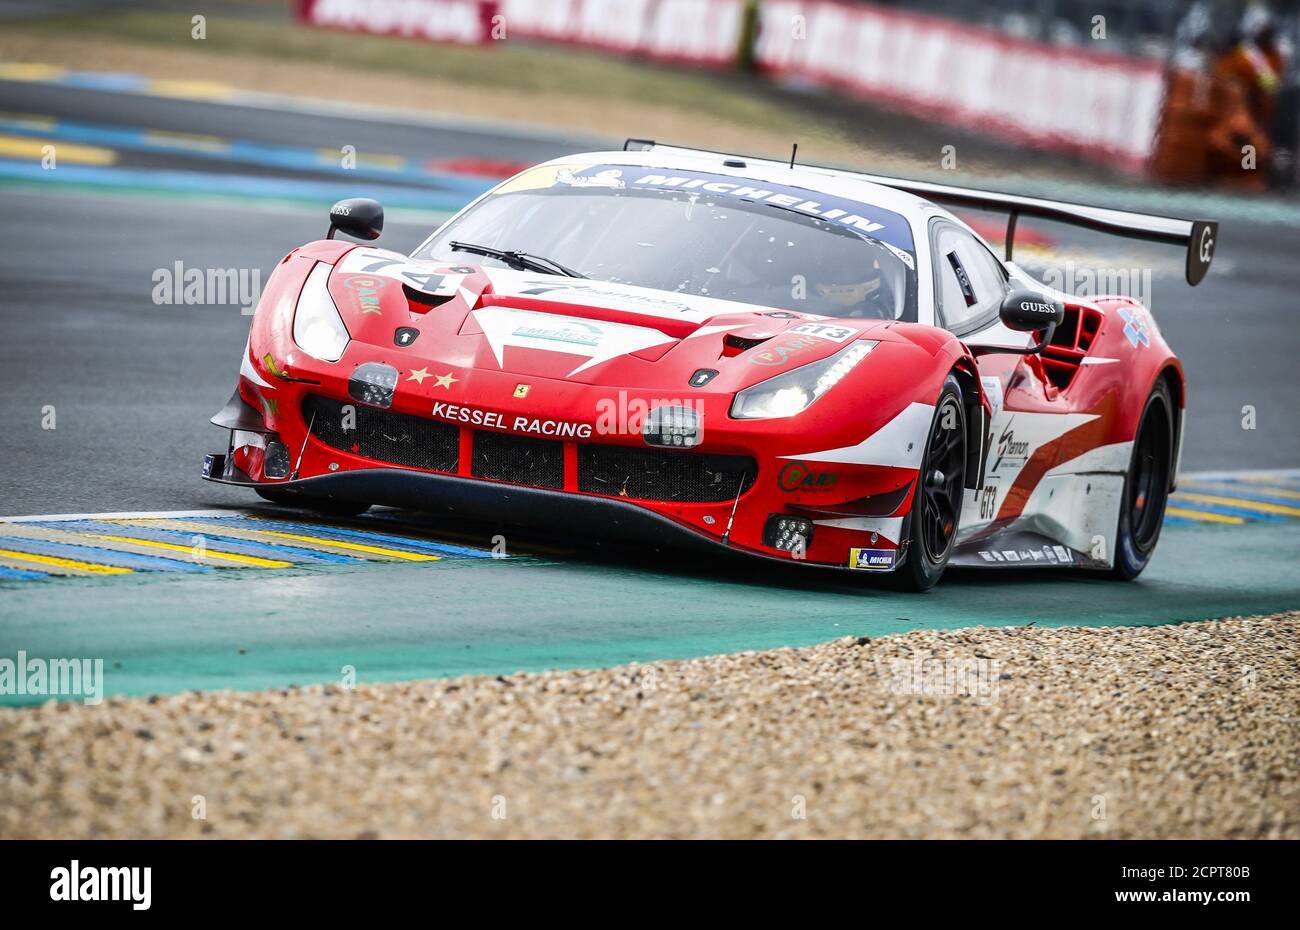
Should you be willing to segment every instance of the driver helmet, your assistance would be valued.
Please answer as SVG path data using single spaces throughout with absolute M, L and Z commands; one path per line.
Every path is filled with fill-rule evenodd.
M 843 274 L 829 274 L 826 279 L 816 282 L 814 288 L 820 298 L 847 311 L 850 316 L 876 317 L 888 319 L 893 317 L 893 300 L 880 268 L 880 260 L 874 259 L 869 273 L 864 278 L 860 272 L 847 277 Z

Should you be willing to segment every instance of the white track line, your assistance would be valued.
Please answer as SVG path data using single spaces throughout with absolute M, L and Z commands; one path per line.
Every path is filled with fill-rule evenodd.
M 235 88 L 229 96 L 218 99 L 199 98 L 197 102 L 277 111 L 315 116 L 341 118 L 373 123 L 392 123 L 434 130 L 441 129 L 480 132 L 533 141 L 556 142 L 567 136 L 594 146 L 597 151 L 615 143 L 621 149 L 623 137 L 602 136 L 588 130 L 575 131 L 561 126 L 529 121 L 510 121 L 442 111 L 429 111 L 369 103 L 365 104 L 314 97 L 303 97 Z M 146 89 L 134 93 L 145 96 L 161 96 L 167 99 L 179 99 L 175 96 L 153 93 Z
M 232 509 L 230 510 L 203 510 L 152 512 L 124 512 L 69 514 L 58 514 L 27 516 L 0 517 L 0 522 L 23 523 L 27 522 L 120 519 L 185 518 L 205 518 L 225 516 L 245 516 L 247 511 Z
M 1267 477 L 1274 477 L 1286 479 L 1293 479 L 1300 478 L 1300 469 L 1248 469 L 1244 470 L 1232 470 L 1187 472 L 1179 473 L 1178 481 L 1198 479 L 1203 480 L 1226 479 L 1246 477 L 1262 478 Z

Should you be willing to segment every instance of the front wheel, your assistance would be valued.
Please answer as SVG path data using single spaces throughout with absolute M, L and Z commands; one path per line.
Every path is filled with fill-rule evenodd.
M 893 585 L 904 590 L 923 591 L 933 587 L 943 574 L 954 546 L 963 502 L 967 454 L 965 409 L 962 402 L 962 389 L 956 378 L 950 374 L 943 386 L 929 433 L 913 498 L 906 554 L 903 564 L 888 577 Z
M 1154 552 L 1162 528 L 1170 488 L 1172 483 L 1174 428 L 1173 404 L 1167 384 L 1162 379 L 1156 385 L 1147 400 L 1134 442 L 1132 456 L 1120 504 L 1115 560 L 1110 576 L 1123 580 L 1135 579 L 1146 566 Z

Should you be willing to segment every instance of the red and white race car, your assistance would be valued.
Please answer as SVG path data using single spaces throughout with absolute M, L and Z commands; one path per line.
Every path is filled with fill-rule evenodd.
M 409 256 L 332 238 L 336 229 L 363 240 L 380 235 L 383 210 L 371 200 L 344 201 L 332 208 L 330 238 L 296 248 L 277 265 L 257 307 L 235 394 L 212 422 L 231 431 L 227 451 L 206 457 L 204 478 L 249 486 L 270 501 L 337 512 L 383 504 L 596 536 L 670 542 L 883 574 L 910 589 L 928 589 L 949 565 L 1099 569 L 1130 579 L 1145 567 L 1157 543 L 1183 432 L 1184 373 L 1144 306 L 1123 296 L 1082 299 L 1046 288 L 1009 261 L 1017 216 L 1037 216 L 1187 248 L 1187 281 L 1198 283 L 1213 256 L 1215 225 L 672 147 L 631 139 L 625 150 L 564 157 L 524 171 L 470 203 Z M 1009 212 L 1007 261 L 938 202 Z

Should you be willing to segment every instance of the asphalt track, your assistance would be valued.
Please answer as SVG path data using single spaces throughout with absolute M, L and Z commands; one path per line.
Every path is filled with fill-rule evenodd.
M 609 665 L 811 644 L 849 635 L 874 637 L 908 630 L 1010 625 L 1071 626 L 1138 625 L 1280 611 L 1300 604 L 1300 584 L 1280 564 L 1300 556 L 1295 523 L 1271 522 L 1231 528 L 1206 525 L 1166 529 L 1157 563 L 1134 585 L 1083 576 L 954 572 L 924 598 L 884 592 L 858 576 L 689 565 L 640 554 L 445 558 L 438 562 L 316 566 L 281 570 L 238 569 L 186 575 L 151 573 L 10 585 L 0 596 L 1 655 L 103 657 L 108 693 L 141 694 L 221 687 L 260 688 L 338 681 L 350 665 L 358 682 Z M 41 697 L 2 695 L 0 705 L 41 701 Z
M 401 251 L 415 246 L 439 218 L 489 181 L 449 166 L 467 159 L 528 163 L 590 145 L 592 141 L 485 127 L 453 128 L 0 80 L 0 140 L 13 148 L 49 140 L 84 155 L 43 176 L 21 157 L 0 157 L 8 231 L 0 259 L 0 515 L 248 508 L 248 494 L 199 482 L 198 463 L 223 440 L 205 421 L 229 394 L 249 321 L 237 305 L 156 306 L 151 298 L 155 270 L 173 267 L 270 269 L 287 250 L 322 233 L 333 196 L 378 194 L 393 210 L 381 244 Z M 111 690 L 133 693 L 194 687 L 282 685 L 336 679 L 345 663 L 370 680 L 620 662 L 814 642 L 840 635 L 875 635 L 923 626 L 1027 623 L 1144 623 L 1277 610 L 1300 604 L 1300 525 L 1274 512 L 1263 522 L 1235 523 L 1233 515 L 1262 513 L 1209 502 L 1202 509 L 1231 519 L 1169 526 L 1154 565 L 1137 585 L 1116 585 L 1081 576 L 954 576 L 925 598 L 899 597 L 838 576 L 676 564 L 649 553 L 541 552 L 529 545 L 512 559 L 453 559 L 418 565 L 369 562 L 226 571 L 0 582 L 0 655 L 95 655 L 109 659 Z M 1060 254 L 1154 269 L 1153 311 L 1190 374 L 1186 469 L 1295 468 L 1300 462 L 1294 367 L 1300 344 L 1296 299 L 1300 229 L 1290 205 L 1242 201 L 1230 213 L 1201 211 L 1222 222 L 1216 267 L 1202 287 L 1190 291 L 1179 280 L 1176 256 L 1056 229 Z M 319 152 L 345 145 L 376 156 L 346 175 Z M 402 533 L 438 539 L 449 528 L 403 525 Z M 1114 190 L 1096 189 L 1092 200 L 1133 206 Z M 1257 429 L 1241 428 L 1246 405 L 1254 407 Z M 1170 196 L 1180 213 L 1197 204 Z M 57 428 L 41 428 L 52 407 Z

